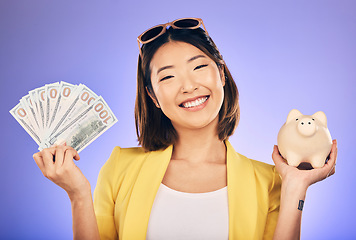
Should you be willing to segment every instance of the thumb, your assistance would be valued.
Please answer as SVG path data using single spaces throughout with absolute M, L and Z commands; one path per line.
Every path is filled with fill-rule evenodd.
M 275 164 L 275 165 L 286 164 L 287 164 L 285 160 L 282 157 L 279 152 L 278 147 L 277 145 L 274 145 L 273 153 L 272 154 L 272 158 Z
M 74 160 L 79 161 L 80 159 L 80 157 L 78 153 L 77 152 L 76 150 L 74 157 L 73 155 L 73 158 Z M 67 144 L 65 141 L 63 145 L 66 146 L 67 146 Z

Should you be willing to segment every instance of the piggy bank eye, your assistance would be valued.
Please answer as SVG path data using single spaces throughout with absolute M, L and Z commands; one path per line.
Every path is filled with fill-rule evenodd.
M 316 119 L 312 118 L 313 121 L 316 121 L 314 120 Z
M 296 121 L 298 121 L 298 118 L 296 118 Z

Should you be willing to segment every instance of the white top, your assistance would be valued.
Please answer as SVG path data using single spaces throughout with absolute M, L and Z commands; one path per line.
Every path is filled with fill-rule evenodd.
M 161 183 L 156 196 L 152 207 L 147 230 L 146 240 L 197 240 L 201 239 L 208 240 L 221 240 L 228 239 L 228 203 L 227 186 L 212 192 L 196 193 L 190 193 L 177 191 L 168 187 Z

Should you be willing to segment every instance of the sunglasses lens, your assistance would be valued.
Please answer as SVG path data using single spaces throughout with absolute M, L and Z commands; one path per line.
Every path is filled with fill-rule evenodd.
M 159 26 L 155 27 L 149 30 L 144 34 L 141 36 L 141 40 L 144 41 L 146 41 L 155 37 L 161 33 L 163 29 L 163 26 Z
M 175 22 L 174 23 L 175 26 L 181 28 L 186 28 L 197 27 L 199 25 L 199 21 L 195 19 L 181 19 L 183 20 L 179 20 Z

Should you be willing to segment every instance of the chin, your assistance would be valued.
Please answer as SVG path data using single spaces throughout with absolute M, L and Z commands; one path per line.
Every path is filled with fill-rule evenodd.
M 197 119 L 188 119 L 191 121 L 187 122 L 185 121 L 184 123 L 182 122 L 174 124 L 173 125 L 176 129 L 176 125 L 179 128 L 183 128 L 191 130 L 200 130 L 211 125 L 211 124 L 215 124 L 217 128 L 218 120 L 217 118 L 210 120 L 204 119 L 206 120 L 204 120 L 200 118 L 195 118 Z

